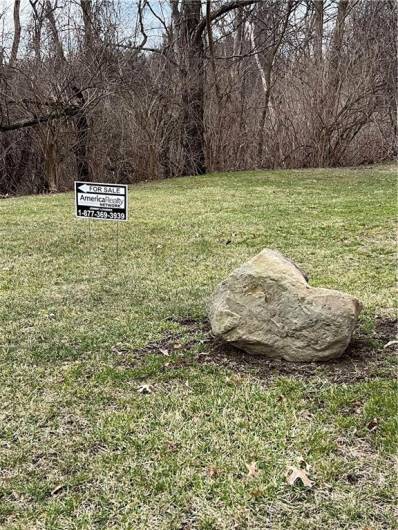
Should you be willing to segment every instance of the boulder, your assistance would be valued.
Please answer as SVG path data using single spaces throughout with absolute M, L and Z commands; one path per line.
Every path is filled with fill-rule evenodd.
M 351 295 L 335 290 L 308 286 L 306 277 L 294 263 L 279 252 L 269 249 L 265 249 L 257 255 L 232 272 L 216 289 L 209 306 L 210 323 L 214 336 L 247 352 L 290 361 L 306 362 L 332 359 L 342 355 L 349 343 L 362 307 L 359 301 Z

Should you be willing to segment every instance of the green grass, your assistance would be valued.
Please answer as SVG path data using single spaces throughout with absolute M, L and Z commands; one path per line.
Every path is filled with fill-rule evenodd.
M 394 510 L 395 477 L 393 462 L 396 446 L 396 385 L 391 358 L 386 353 L 369 362 L 374 368 L 362 378 L 335 382 L 322 370 L 304 378 L 293 373 L 263 378 L 256 369 L 240 371 L 232 365 L 213 364 L 205 329 L 183 326 L 176 317 L 204 320 L 206 313 L 206 302 L 216 284 L 236 266 L 265 247 L 278 249 L 296 261 L 310 276 L 312 285 L 335 288 L 352 293 L 364 302 L 359 334 L 372 340 L 375 319 L 394 318 L 396 166 L 382 166 L 357 169 L 251 172 L 211 175 L 138 185 L 130 189 L 130 221 L 119 225 L 119 260 L 116 256 L 116 224 L 74 219 L 73 194 L 17 198 L 0 201 L 0 527 L 10 529 L 253 529 L 395 529 Z M 310 466 L 308 474 L 315 483 L 312 489 L 287 484 L 285 474 L 289 465 L 299 465 L 302 458 Z M 162 342 L 172 351 L 170 356 L 162 355 L 153 344 Z M 248 477 L 248 465 L 255 461 L 260 472 Z M 151 394 L 137 392 L 141 384 L 153 385 Z

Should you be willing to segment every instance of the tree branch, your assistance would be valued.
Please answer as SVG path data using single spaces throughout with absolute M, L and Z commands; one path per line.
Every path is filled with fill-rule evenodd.
M 202 34 L 206 27 L 209 22 L 211 23 L 225 14 L 237 8 L 246 6 L 261 2 L 263 0 L 233 0 L 223 5 L 210 14 L 209 17 L 205 16 L 202 18 L 197 26 L 193 35 L 193 41 L 201 38 Z
M 82 110 L 79 106 L 69 106 L 57 112 L 52 112 L 46 115 L 38 116 L 33 118 L 21 120 L 15 122 L 10 124 L 4 125 L 0 125 L 0 132 L 6 132 L 14 130 L 18 130 L 24 128 L 37 125 L 42 123 L 46 123 L 53 120 L 62 118 L 66 117 L 70 117 L 74 116 Z
M 147 0 L 144 0 L 143 5 L 142 4 L 141 0 L 139 0 L 138 6 L 139 22 L 140 29 L 142 36 L 142 40 L 140 44 L 135 48 L 138 50 L 142 50 L 146 43 L 148 39 L 148 37 L 145 31 L 144 23 L 143 22 L 143 12 L 147 4 Z

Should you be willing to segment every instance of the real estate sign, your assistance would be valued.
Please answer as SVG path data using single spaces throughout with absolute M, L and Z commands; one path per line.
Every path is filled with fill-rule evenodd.
M 75 181 L 75 194 L 76 216 L 79 218 L 87 218 L 99 220 L 127 221 L 128 217 L 128 189 L 127 185 L 119 184 L 108 184 L 88 182 Z

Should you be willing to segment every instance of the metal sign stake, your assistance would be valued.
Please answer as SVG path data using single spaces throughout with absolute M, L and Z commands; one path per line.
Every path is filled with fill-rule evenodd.
M 89 230 L 88 228 L 89 234 L 89 254 L 91 258 L 91 220 L 89 217 Z
M 116 238 L 116 251 L 117 259 L 118 261 L 119 255 L 119 223 L 117 223 L 116 226 L 117 231 Z

